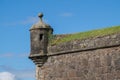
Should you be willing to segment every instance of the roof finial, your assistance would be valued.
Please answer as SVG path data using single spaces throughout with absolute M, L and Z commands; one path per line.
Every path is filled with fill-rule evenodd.
M 39 13 L 38 16 L 40 19 L 40 21 L 42 21 L 43 13 Z

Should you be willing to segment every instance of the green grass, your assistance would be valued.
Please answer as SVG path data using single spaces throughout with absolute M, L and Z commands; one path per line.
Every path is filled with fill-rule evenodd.
M 63 38 L 58 39 L 54 37 L 52 39 L 50 43 L 50 45 L 55 45 L 66 42 L 76 40 L 80 40 L 90 38 L 103 36 L 112 34 L 116 33 L 120 33 L 120 26 L 114 26 L 116 27 L 111 27 L 102 29 L 89 31 L 85 32 L 75 33 L 76 34 L 71 34 Z

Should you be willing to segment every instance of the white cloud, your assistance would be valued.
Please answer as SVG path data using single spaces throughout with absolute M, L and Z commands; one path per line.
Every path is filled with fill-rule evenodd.
M 64 12 L 66 13 L 62 13 L 60 16 L 66 17 L 70 17 L 74 15 L 73 14 L 69 12 Z
M 14 55 L 11 53 L 7 53 L 3 54 L 0 54 L 0 57 L 12 57 Z
M 11 74 L 13 73 L 5 72 L 0 72 L 0 80 L 15 80 L 15 75 Z
M 30 16 L 31 17 L 27 17 L 27 18 L 23 20 L 18 20 L 20 21 L 16 20 L 18 21 L 10 21 L 12 22 L 8 21 L 10 22 L 4 22 L 0 23 L 1 25 L 6 26 L 12 26 L 21 25 L 32 24 L 37 22 L 39 18 Z
M 19 22 L 19 24 L 27 24 L 34 23 L 38 21 L 38 18 L 36 17 L 28 17 L 27 19 Z
M 34 74 L 35 76 L 35 70 L 33 68 L 29 68 L 25 69 L 27 68 L 19 70 L 13 68 L 9 66 L 4 65 L 0 65 L 0 69 L 8 72 L 11 74 L 11 73 L 15 74 L 15 80 L 30 79 L 28 78 L 34 79 L 35 78 Z M 1 78 L 1 74 L 4 72 L 0 72 L 0 80 L 2 80 Z M 14 75 L 13 74 L 13 76 L 14 76 Z M 14 79 L 13 78 L 13 80 L 14 80 Z
M 23 79 L 28 78 L 35 78 L 34 74 L 35 76 L 35 74 L 34 70 L 22 70 L 20 71 L 16 71 L 15 73 L 17 78 Z
M 23 53 L 19 54 L 15 53 L 17 54 L 13 53 L 3 53 L 5 54 L 0 54 L 0 57 L 4 58 L 2 57 L 8 57 L 6 58 L 11 57 L 27 57 L 29 53 Z

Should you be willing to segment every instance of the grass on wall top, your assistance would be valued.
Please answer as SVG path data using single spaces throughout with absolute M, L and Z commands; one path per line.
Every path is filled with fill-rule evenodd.
M 54 34 L 53 37 L 50 42 L 50 45 L 55 45 L 66 42 L 76 40 L 80 39 L 78 40 L 80 40 L 89 38 L 103 36 L 108 35 L 116 33 L 120 33 L 120 26 L 115 26 L 111 27 L 102 29 L 89 31 L 85 32 L 75 33 L 76 34 L 71 34 L 63 38 L 58 39 L 54 37 Z

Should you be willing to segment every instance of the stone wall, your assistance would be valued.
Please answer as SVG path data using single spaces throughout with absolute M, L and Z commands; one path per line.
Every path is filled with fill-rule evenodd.
M 41 67 L 36 67 L 36 76 L 37 80 L 120 80 L 120 34 L 115 34 L 111 35 L 100 37 L 83 40 L 77 40 L 60 44 L 58 45 L 53 46 L 49 46 L 48 53 L 48 59 L 46 63 Z
M 81 40 L 76 40 L 67 42 L 52 46 L 51 44 L 48 48 L 48 53 L 49 51 L 48 55 L 59 54 L 69 52 L 73 51 L 71 52 L 85 50 L 89 49 L 98 48 L 108 47 L 109 46 L 120 45 L 120 33 L 116 34 L 115 34 L 104 36 L 100 36 L 92 38 Z

